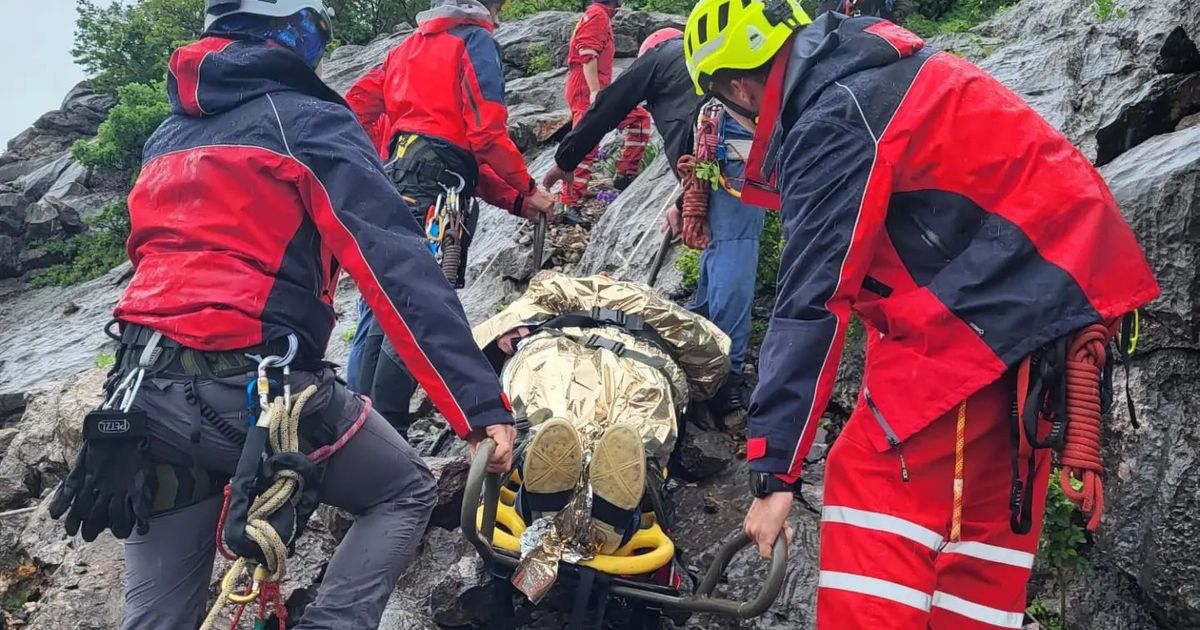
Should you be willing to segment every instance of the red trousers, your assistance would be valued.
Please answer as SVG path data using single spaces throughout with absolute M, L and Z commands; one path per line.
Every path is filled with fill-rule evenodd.
M 629 113 L 617 128 L 622 131 L 624 138 L 622 152 L 617 162 L 616 174 L 636 176 L 640 169 L 640 164 L 650 137 L 650 126 L 651 120 L 648 112 L 640 106 Z M 568 206 L 577 204 L 586 196 L 598 149 L 593 149 L 577 167 L 574 173 L 574 183 L 569 186 L 563 186 L 560 198 L 563 204 Z M 576 125 L 588 109 L 588 103 L 583 103 L 581 110 L 572 105 L 573 121 Z
M 1050 465 L 1049 451 L 1039 449 L 1035 467 L 1034 526 L 1027 535 L 1013 534 L 1009 521 L 1011 474 L 1008 407 L 1014 380 L 1005 377 L 973 396 L 966 402 L 960 537 L 953 538 L 957 408 L 900 446 L 909 475 L 908 483 L 902 480 L 898 450 L 880 453 L 869 442 L 864 431 L 879 429 L 870 411 L 860 404 L 831 450 L 827 460 L 821 532 L 817 619 L 819 629 L 959 630 L 1021 628 L 1026 600 L 1026 588 L 1038 543 Z

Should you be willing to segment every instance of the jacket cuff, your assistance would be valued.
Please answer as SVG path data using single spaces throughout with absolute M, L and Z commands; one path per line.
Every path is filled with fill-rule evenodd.
M 512 407 L 506 395 L 502 393 L 499 399 L 483 402 L 464 410 L 471 430 L 480 429 L 493 425 L 514 424 L 514 419 L 512 413 Z
M 513 204 L 509 210 L 510 214 L 517 216 L 522 216 L 525 197 L 523 194 L 518 193 L 515 198 Z

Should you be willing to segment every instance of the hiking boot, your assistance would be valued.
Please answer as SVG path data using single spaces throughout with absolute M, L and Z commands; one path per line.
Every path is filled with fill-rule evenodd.
M 738 429 L 744 426 L 747 412 L 747 402 L 745 396 L 745 382 L 741 374 L 730 373 L 713 398 L 708 401 L 709 410 L 723 428 L 728 429 Z
M 633 182 L 637 175 L 619 174 L 613 178 L 613 187 L 619 191 L 624 191 Z
M 528 524 L 547 513 L 557 512 L 566 506 L 581 475 L 583 464 L 583 451 L 579 436 L 572 424 L 563 418 L 554 418 L 547 421 L 535 432 L 525 453 L 521 474 L 523 482 L 522 492 L 524 516 Z
M 632 525 L 634 517 L 641 503 L 646 481 L 646 470 L 644 448 L 640 434 L 628 425 L 617 425 L 608 428 L 597 442 L 590 467 L 590 482 L 593 492 L 593 526 L 602 536 L 601 553 L 610 554 L 620 547 Z
M 581 206 L 570 206 L 562 216 L 562 222 L 567 225 L 573 225 L 582 227 L 589 230 L 592 224 L 591 220 L 584 212 Z

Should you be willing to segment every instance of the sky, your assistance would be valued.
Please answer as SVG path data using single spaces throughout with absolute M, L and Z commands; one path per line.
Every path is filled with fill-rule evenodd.
M 21 132 L 47 111 L 58 108 L 67 91 L 85 77 L 83 70 L 74 64 L 70 51 L 72 45 L 75 16 L 75 0 L 0 0 L 4 15 L 0 30 L 0 134 L 0 152 L 6 147 L 8 140 Z

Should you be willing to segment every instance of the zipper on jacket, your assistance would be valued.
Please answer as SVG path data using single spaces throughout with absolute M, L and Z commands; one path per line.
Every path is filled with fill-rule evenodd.
M 884 433 L 887 441 L 891 448 L 895 450 L 899 459 L 901 477 L 904 482 L 908 482 L 910 478 L 902 450 L 902 444 L 894 431 L 883 416 L 881 412 L 874 402 L 869 392 L 869 389 L 864 386 L 864 398 L 868 406 Z
M 924 222 L 914 214 L 909 216 L 920 231 L 922 240 L 928 245 L 941 254 L 946 261 L 948 261 L 954 258 L 953 254 L 941 238 Z

